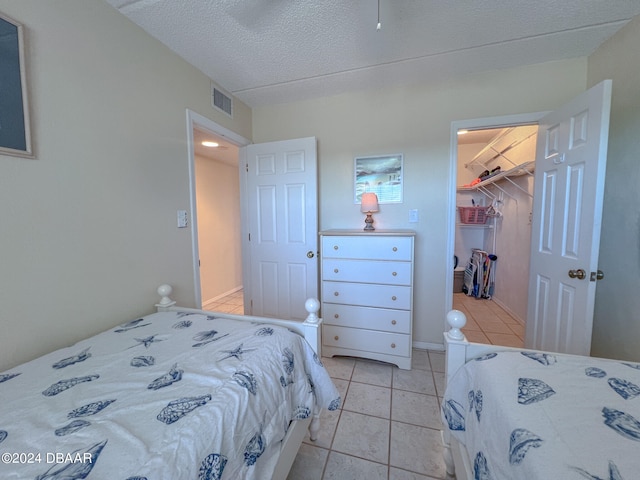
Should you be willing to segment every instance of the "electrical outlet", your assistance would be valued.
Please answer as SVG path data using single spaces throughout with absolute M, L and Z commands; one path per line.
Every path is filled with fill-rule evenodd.
M 417 209 L 411 209 L 409 212 L 409 223 L 418 223 L 419 219 L 419 214 Z
M 186 210 L 178 210 L 177 213 L 177 227 L 180 228 L 186 228 L 188 225 L 188 214 Z

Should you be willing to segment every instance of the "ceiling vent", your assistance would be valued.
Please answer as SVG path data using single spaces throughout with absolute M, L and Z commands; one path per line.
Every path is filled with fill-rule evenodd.
M 216 86 L 212 84 L 212 103 L 213 107 L 227 114 L 228 116 L 233 117 L 233 103 L 232 98 Z

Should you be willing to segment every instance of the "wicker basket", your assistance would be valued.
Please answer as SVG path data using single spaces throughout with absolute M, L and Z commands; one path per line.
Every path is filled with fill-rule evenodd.
M 457 206 L 460 216 L 460 220 L 462 224 L 485 224 L 488 218 L 487 212 L 490 207 L 480 206 L 475 206 L 469 207 Z

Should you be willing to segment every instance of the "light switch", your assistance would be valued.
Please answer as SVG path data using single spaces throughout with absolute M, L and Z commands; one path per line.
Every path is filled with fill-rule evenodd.
M 409 223 L 418 223 L 419 219 L 419 214 L 417 209 L 411 209 L 409 212 Z
M 177 213 L 177 227 L 180 228 L 186 228 L 188 225 L 188 214 L 186 210 L 178 210 Z

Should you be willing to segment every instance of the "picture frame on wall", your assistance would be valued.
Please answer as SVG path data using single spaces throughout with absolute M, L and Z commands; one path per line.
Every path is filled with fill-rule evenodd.
M 403 199 L 403 154 L 394 154 L 392 155 L 386 155 L 359 157 L 354 158 L 354 202 L 360 205 L 363 192 L 369 192 L 376 193 L 379 203 L 402 203 Z
M 9 155 L 29 158 L 33 158 L 32 141 L 31 136 L 24 48 L 24 30 L 22 25 L 4 14 L 0 13 L 0 75 L 0 84 L 3 90 L 0 100 L 0 155 Z

